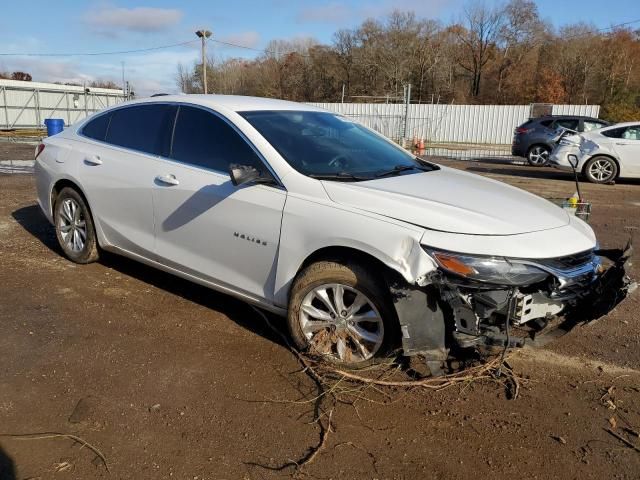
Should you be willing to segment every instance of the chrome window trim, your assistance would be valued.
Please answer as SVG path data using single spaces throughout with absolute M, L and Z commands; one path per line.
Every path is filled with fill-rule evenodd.
M 138 103 L 131 105 L 119 105 L 103 111 L 91 117 L 84 123 L 80 126 L 76 132 L 78 136 L 84 139 L 114 148 L 143 155 L 160 160 L 174 162 L 180 165 L 188 166 L 196 169 L 214 173 L 230 178 L 230 176 L 228 172 L 218 170 L 163 156 L 106 142 L 106 134 L 104 142 L 84 135 L 83 131 L 89 121 L 118 110 L 145 105 L 165 105 L 178 107 L 173 122 L 170 145 L 170 151 L 173 146 L 173 136 L 175 132 L 175 127 L 180 105 L 184 106 L 198 108 L 207 112 L 219 118 L 232 128 L 249 146 L 270 173 L 276 182 L 279 188 L 286 190 L 286 188 L 278 176 L 263 155 L 238 127 L 222 114 L 208 107 L 187 102 L 164 101 L 148 102 Z M 261 185 L 270 186 L 266 184 L 258 184 Z

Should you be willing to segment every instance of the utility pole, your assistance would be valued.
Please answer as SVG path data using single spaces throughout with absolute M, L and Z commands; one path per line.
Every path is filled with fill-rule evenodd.
M 123 61 L 121 61 L 122 71 L 122 85 L 123 95 L 126 95 L 126 91 L 125 74 L 125 62 Z
M 407 138 L 408 122 L 408 118 L 410 102 L 411 94 L 411 84 L 409 83 L 404 86 L 404 93 L 405 107 L 404 118 L 403 135 L 403 139 Z
M 204 94 L 207 94 L 207 82 L 206 59 L 206 40 L 210 37 L 212 33 L 208 30 L 203 29 L 195 32 L 197 36 L 201 39 L 201 47 L 202 69 L 202 77 Z

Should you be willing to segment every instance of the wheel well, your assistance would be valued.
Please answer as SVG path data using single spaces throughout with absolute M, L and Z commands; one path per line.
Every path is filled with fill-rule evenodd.
M 527 150 L 527 156 L 533 148 L 540 146 L 544 147 L 548 150 L 551 151 L 552 149 L 550 146 L 544 143 L 534 143 L 529 146 Z
M 586 169 L 587 165 L 593 158 L 600 157 L 604 157 L 608 158 L 613 161 L 616 165 L 617 172 L 616 174 L 616 178 L 618 178 L 620 174 L 620 165 L 617 159 L 614 157 L 610 155 L 606 154 L 597 154 L 590 157 L 583 165 L 581 174 L 586 175 Z
M 296 276 L 311 264 L 322 261 L 354 262 L 370 270 L 374 273 L 381 274 L 387 283 L 391 278 L 400 277 L 400 274 L 369 253 L 354 248 L 341 246 L 331 246 L 319 249 L 308 256 L 297 271 Z
M 55 202 L 58 195 L 62 190 L 67 187 L 71 188 L 77 192 L 83 199 L 89 210 L 91 213 L 91 208 L 84 193 L 80 187 L 72 181 L 67 179 L 62 179 L 55 183 L 52 189 L 51 194 L 51 202 L 52 216 L 53 213 Z

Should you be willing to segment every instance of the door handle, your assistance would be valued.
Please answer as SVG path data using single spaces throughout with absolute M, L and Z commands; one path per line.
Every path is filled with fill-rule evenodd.
M 172 174 L 167 174 L 169 175 L 159 175 L 155 177 L 156 181 L 167 185 L 179 185 L 179 182 L 176 177 Z
M 86 158 L 85 159 L 85 163 L 89 164 L 90 165 L 100 165 L 103 163 L 99 156 L 98 155 L 94 155 Z
M 629 145 L 629 143 L 625 142 L 616 142 L 616 145 Z

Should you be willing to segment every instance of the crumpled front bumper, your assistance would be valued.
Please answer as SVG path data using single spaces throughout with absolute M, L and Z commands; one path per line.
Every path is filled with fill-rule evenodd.
M 566 332 L 578 324 L 594 321 L 610 312 L 636 288 L 636 284 L 627 274 L 633 250 L 630 243 L 623 249 L 595 250 L 595 255 L 609 263 L 606 267 L 599 263 L 592 269 L 585 265 L 553 274 L 553 286 L 548 288 L 532 287 L 515 287 L 469 283 L 459 278 L 454 278 L 440 270 L 433 272 L 426 287 L 421 287 L 395 284 L 391 287 L 401 328 L 404 354 L 409 355 L 421 354 L 430 362 L 441 362 L 447 359 L 451 348 L 470 348 L 492 346 L 521 347 L 527 342 L 540 343 L 542 335 L 551 335 L 553 330 L 546 327 L 550 320 L 562 314 L 562 319 L 555 324 L 558 331 Z

